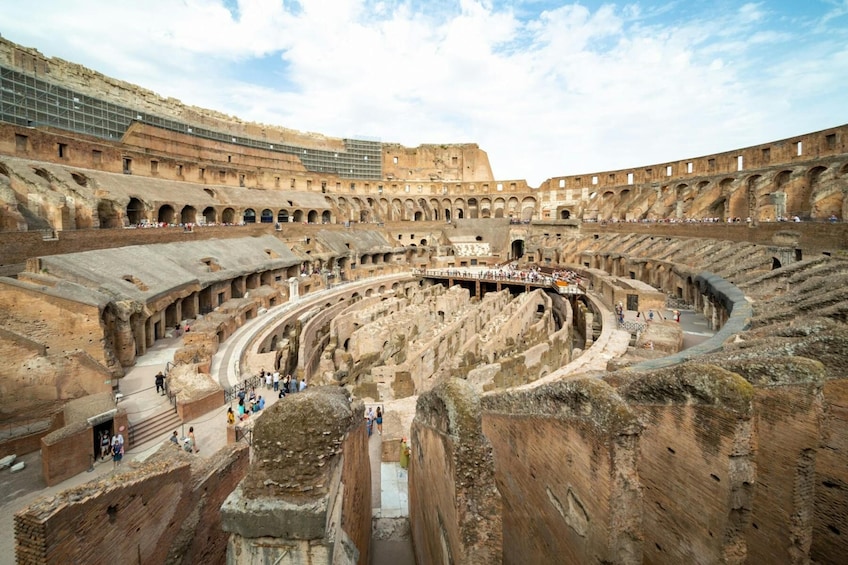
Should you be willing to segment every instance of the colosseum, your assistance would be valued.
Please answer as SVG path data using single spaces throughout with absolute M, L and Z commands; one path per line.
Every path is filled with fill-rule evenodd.
M 408 510 L 393 527 L 405 528 L 414 563 L 618 563 L 839 563 L 848 553 L 848 257 L 848 124 L 712 155 L 627 169 L 552 176 L 536 188 L 519 179 L 494 179 L 486 152 L 475 144 L 404 145 L 299 132 L 196 108 L 0 38 L 0 452 L 5 468 L 31 453 L 30 480 L 47 489 L 92 470 L 102 436 L 126 430 L 128 446 L 152 444 L 149 456 L 32 501 L 14 513 L 14 551 L 18 563 L 372 563 L 381 518 L 372 511 L 374 461 L 406 470 Z M 244 421 L 221 426 L 222 447 L 195 457 L 166 440 L 180 424 L 223 418 L 266 368 L 309 384 Z M 166 342 L 179 344 L 162 364 L 167 408 L 161 414 L 134 408 L 127 376 Z M 377 407 L 384 413 L 379 435 L 365 411 Z

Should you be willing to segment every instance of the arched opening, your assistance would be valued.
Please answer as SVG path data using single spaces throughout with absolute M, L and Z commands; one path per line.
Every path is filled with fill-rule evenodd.
M 180 214 L 180 223 L 185 224 L 192 224 L 196 223 L 196 209 L 189 205 L 185 205 Z
M 144 205 L 138 198 L 132 197 L 127 205 L 126 214 L 128 221 L 131 225 L 135 225 L 140 224 L 144 218 Z
M 203 209 L 203 216 L 206 224 L 210 225 L 216 223 L 217 219 L 217 214 L 215 209 L 211 206 Z
M 510 259 L 515 260 L 520 259 L 524 254 L 524 240 L 519 239 L 512 241 L 511 248 L 511 252 Z
M 288 223 L 289 221 L 289 215 L 287 210 L 279 210 L 277 216 L 277 222 L 280 223 Z
M 317 223 L 318 215 L 317 211 L 313 210 L 310 210 L 308 214 L 308 220 L 307 218 L 308 223 Z
M 448 222 L 452 221 L 451 220 L 451 210 L 449 209 L 445 209 L 444 212 L 445 221 Z
M 158 219 L 159 223 L 172 224 L 175 222 L 176 214 L 174 208 L 168 204 L 162 206 L 159 210 L 158 215 Z
M 776 270 L 781 268 L 781 263 L 777 257 L 773 257 L 772 260 L 772 270 Z
M 570 211 L 568 210 L 561 210 L 560 215 L 560 219 L 561 219 L 565 220 L 570 219 Z
M 423 213 L 420 211 L 416 211 L 414 214 L 414 221 L 422 221 L 423 219 Z
M 235 223 L 235 210 L 232 208 L 226 208 L 222 214 L 222 222 L 225 224 L 231 224 Z
M 256 223 L 256 212 L 251 208 L 249 208 L 244 211 L 243 216 L 243 221 L 245 224 L 252 223 Z
M 302 210 L 295 210 L 294 214 L 293 215 L 294 222 L 298 223 L 302 223 L 304 215 Z
M 327 224 L 331 223 L 331 214 L 329 210 L 325 210 L 322 214 L 321 219 L 322 217 L 322 223 Z M 361 213 L 364 215 L 365 213 L 366 212 Z
M 99 227 L 102 229 L 114 228 L 121 227 L 120 220 L 114 206 L 112 201 L 102 200 L 98 202 L 97 208 L 99 223 Z
M 273 212 L 269 209 L 262 209 L 260 223 L 274 223 L 274 217 Z

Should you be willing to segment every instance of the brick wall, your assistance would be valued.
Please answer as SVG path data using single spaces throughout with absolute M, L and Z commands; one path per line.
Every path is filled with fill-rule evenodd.
M 166 443 L 161 450 L 144 463 L 127 469 L 122 473 L 109 475 L 36 502 L 15 514 L 16 557 L 18 565 L 44 565 L 51 563 L 184 563 L 225 564 L 226 537 L 220 527 L 220 503 L 243 477 L 248 463 L 248 446 L 241 444 L 225 448 L 210 459 L 199 462 Z
M 752 505 L 751 497 L 755 475 L 751 413 L 752 387 L 740 376 L 714 366 L 692 365 L 637 376 L 619 390 L 646 425 L 639 442 L 638 476 L 642 486 L 642 516 L 643 558 L 648 563 L 742 563 L 745 558 L 745 532 Z
M 848 460 L 848 380 L 829 380 L 824 386 L 825 410 L 821 442 L 823 449 L 818 450 L 815 463 L 815 509 L 813 517 L 813 536 L 810 556 L 815 563 L 832 562 L 836 556 L 848 555 L 848 483 L 848 470 L 845 465 Z M 844 362 L 844 356 L 839 360 Z
M 41 444 L 42 466 L 42 475 L 47 485 L 52 486 L 92 467 L 94 457 L 93 436 L 93 428 L 84 422 L 64 428 L 64 436 L 60 439 L 47 438 L 47 442 L 43 437 Z
M 225 403 L 225 398 L 224 391 L 221 389 L 205 395 L 199 398 L 184 402 L 177 402 L 177 412 L 181 419 L 186 422 L 197 418 L 212 411 L 223 407 Z
M 634 415 L 605 383 L 593 379 L 560 382 L 523 392 L 490 394 L 483 397 L 483 430 L 493 447 L 497 483 L 503 499 L 503 563 L 547 563 L 554 555 L 560 563 L 642 563 L 639 480 L 636 470 L 639 426 Z

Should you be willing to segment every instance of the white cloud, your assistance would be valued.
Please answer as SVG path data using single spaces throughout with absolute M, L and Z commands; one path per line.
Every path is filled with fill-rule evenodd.
M 608 4 L 595 9 L 565 2 L 540 11 L 535 2 L 511 2 L 509 7 L 482 1 L 312 1 L 246 0 L 224 3 L 218 0 L 150 0 L 143 2 L 46 1 L 5 5 L 2 33 L 12 40 L 192 104 L 222 111 L 245 119 L 334 136 L 368 135 L 403 144 L 476 142 L 488 152 L 495 175 L 501 179 L 525 178 L 534 186 L 551 176 L 647 165 L 745 146 L 842 124 L 848 111 L 842 102 L 848 82 L 844 2 L 800 13 L 780 12 L 766 3 L 729 2 L 735 9 L 696 13 L 690 5 Z

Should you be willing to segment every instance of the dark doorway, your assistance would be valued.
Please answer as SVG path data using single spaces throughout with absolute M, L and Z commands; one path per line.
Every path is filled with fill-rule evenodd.
M 635 294 L 628 294 L 626 297 L 627 307 L 626 305 L 627 310 L 632 311 L 638 311 L 639 307 L 639 296 Z
M 111 443 L 111 438 L 113 434 L 113 420 L 109 419 L 93 427 L 93 460 L 99 459 L 101 455 L 101 434 L 105 432 L 106 437 L 107 437 Z
M 512 241 L 511 252 L 511 259 L 514 260 L 520 259 L 524 254 L 524 241 L 520 239 Z

